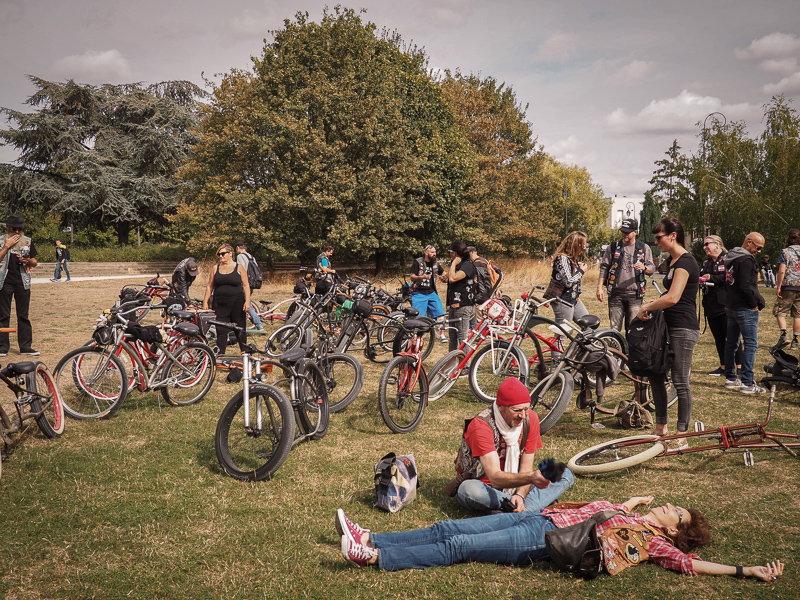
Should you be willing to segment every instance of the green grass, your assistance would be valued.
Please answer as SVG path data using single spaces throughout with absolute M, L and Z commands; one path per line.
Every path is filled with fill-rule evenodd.
M 739 454 L 708 453 L 654 460 L 624 473 L 579 479 L 563 500 L 626 499 L 633 495 L 653 494 L 659 504 L 667 501 L 704 510 L 714 526 L 714 544 L 698 551 L 704 559 L 731 564 L 755 564 L 777 557 L 789 564 L 782 580 L 774 585 L 725 577 L 686 578 L 650 564 L 588 583 L 552 572 L 546 563 L 525 568 L 470 564 L 428 570 L 387 573 L 350 567 L 340 555 L 332 517 L 339 506 L 362 525 L 378 532 L 423 527 L 442 519 L 470 516 L 441 490 L 451 476 L 463 422 L 486 406 L 476 402 L 463 380 L 444 398 L 431 404 L 418 431 L 405 436 L 391 435 L 378 414 L 376 391 L 381 368 L 366 362 L 367 382 L 361 396 L 344 412 L 333 416 L 326 438 L 297 446 L 272 481 L 247 484 L 223 476 L 214 452 L 214 432 L 221 409 L 239 387 L 217 380 L 210 394 L 197 406 L 178 408 L 159 403 L 156 393 L 133 393 L 114 417 L 106 421 L 69 421 L 63 438 L 50 442 L 37 433 L 27 436 L 3 465 L 0 564 L 0 597 L 10 600 L 33 598 L 558 598 L 562 600 L 585 598 L 797 598 L 800 581 L 797 565 L 800 544 L 799 507 L 800 461 L 783 453 L 759 451 L 754 467 L 745 467 Z M 113 281 L 34 286 L 32 312 L 36 346 L 51 369 L 63 354 L 87 340 L 97 314 L 112 303 L 122 284 Z M 710 427 L 762 419 L 767 399 L 723 390 L 721 380 L 704 375 L 716 366 L 712 337 L 707 331 L 696 348 L 693 373 L 694 417 Z M 415 503 L 394 515 L 374 510 L 373 465 L 387 452 L 414 453 L 420 470 L 421 487 Z M 625 434 L 609 416 L 599 416 L 606 429 L 591 429 L 588 413 L 571 408 L 545 438 L 541 455 L 566 460 L 580 449 Z M 800 402 L 795 391 L 781 390 L 771 428 L 780 431 L 800 431 Z M 769 358 L 766 347 L 778 334 L 768 309 L 761 316 L 757 371 Z M 586 281 L 584 299 L 590 311 L 607 319 L 607 309 L 591 298 L 594 285 Z M 278 299 L 289 295 L 290 285 L 259 291 L 257 298 Z M 438 343 L 429 367 L 446 349 Z M 775 294 L 766 290 L 769 308 Z M 19 360 L 13 351 L 5 361 Z

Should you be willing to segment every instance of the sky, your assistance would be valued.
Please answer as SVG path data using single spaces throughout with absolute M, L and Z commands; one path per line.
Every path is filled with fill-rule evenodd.
M 585 167 L 607 197 L 642 197 L 655 168 L 675 139 L 685 153 L 697 153 L 699 128 L 715 119 L 745 122 L 751 138 L 762 133 L 763 106 L 778 93 L 795 100 L 800 96 L 800 3 L 796 0 L 765 0 L 750 2 L 691 0 L 652 1 L 648 0 L 425 0 L 385 1 L 362 0 L 342 5 L 367 11 L 361 18 L 393 31 L 426 51 L 431 69 L 449 69 L 493 78 L 512 87 L 543 150 L 563 162 Z M 318 22 L 327 3 L 315 0 L 45 0 L 0 0 L 0 107 L 29 111 L 24 101 L 36 91 L 26 76 L 93 84 L 184 79 L 198 83 L 234 69 L 249 69 L 274 31 L 301 10 Z M 0 162 L 11 162 L 17 154 L 0 146 Z

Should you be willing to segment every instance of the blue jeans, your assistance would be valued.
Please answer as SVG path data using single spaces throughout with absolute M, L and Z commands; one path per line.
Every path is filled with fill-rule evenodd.
M 250 307 L 248 311 L 248 315 L 250 316 L 253 322 L 256 329 L 262 329 L 262 324 L 255 307 L 251 301 Z
M 549 518 L 539 513 L 504 513 L 461 520 L 448 520 L 437 523 L 430 527 L 413 531 L 381 534 L 370 534 L 372 546 L 378 550 L 378 564 L 380 569 L 390 571 L 414 568 L 418 569 L 467 562 L 481 562 L 516 565 L 525 565 L 548 556 L 545 544 L 545 532 L 556 527 Z
M 503 500 L 511 496 L 488 485 L 479 479 L 464 480 L 459 486 L 456 497 L 459 503 L 464 507 L 472 510 L 481 511 L 498 510 Z M 574 477 L 570 469 L 565 469 L 561 481 L 551 483 L 546 489 L 538 489 L 533 485 L 525 498 L 525 512 L 538 512 L 557 501 L 560 496 L 574 484 Z
M 445 314 L 442 302 L 437 293 L 432 292 L 429 294 L 414 292 L 411 296 L 411 301 L 412 307 L 418 310 L 420 316 L 428 316 L 435 319 Z
M 65 259 L 60 262 L 57 262 L 54 275 L 54 279 L 60 279 L 61 274 L 61 270 L 63 266 L 65 272 L 67 280 L 71 279 L 68 269 L 67 264 L 67 260 Z
M 742 368 L 741 375 L 741 381 L 746 386 L 754 385 L 754 372 L 753 372 L 755 356 L 758 346 L 758 332 L 759 310 L 745 310 L 743 311 L 728 311 L 727 334 L 725 353 L 726 380 L 736 380 L 736 363 L 735 358 L 736 350 L 739 344 L 739 338 L 741 335 L 743 346 L 741 364 Z

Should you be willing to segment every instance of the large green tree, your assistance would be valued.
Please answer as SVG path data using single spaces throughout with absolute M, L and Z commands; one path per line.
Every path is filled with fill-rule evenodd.
M 309 22 L 306 14 L 299 13 L 280 30 L 272 32 L 273 40 L 253 62 L 253 71 L 230 71 L 214 89 L 212 102 L 202 110 L 202 139 L 181 174 L 193 186 L 178 211 L 177 224 L 196 233 L 189 240 L 190 247 L 209 247 L 223 239 L 244 238 L 267 259 L 290 256 L 311 259 L 328 242 L 341 252 L 366 259 L 374 257 L 380 267 L 385 259 L 420 251 L 424 241 L 441 242 L 452 232 L 458 202 L 472 165 L 468 146 L 441 91 L 428 75 L 426 58 L 422 50 L 405 45 L 396 33 L 377 33 L 375 25 L 363 22 L 354 11 L 337 7 L 331 12 L 326 10 L 320 23 Z
M 138 84 L 91 86 L 68 81 L 61 83 L 30 77 L 38 89 L 26 102 L 37 109 L 30 113 L 1 108 L 13 127 L 0 131 L 2 143 L 16 148 L 20 154 L 14 165 L 6 165 L 0 176 L 0 193 L 11 210 L 19 210 L 29 205 L 39 205 L 49 212 L 61 214 L 66 223 L 114 226 L 120 243 L 127 243 L 131 227 L 143 223 L 165 223 L 164 217 L 177 203 L 182 183 L 173 176 L 195 141 L 195 99 L 204 94 L 201 89 L 187 81 L 172 81 L 146 86 Z

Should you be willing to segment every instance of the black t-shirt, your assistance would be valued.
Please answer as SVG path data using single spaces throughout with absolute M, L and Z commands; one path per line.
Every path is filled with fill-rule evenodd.
M 431 278 L 414 282 L 412 290 L 417 293 L 430 294 L 436 292 L 436 275 L 442 275 L 443 269 L 436 259 L 431 263 L 422 257 L 417 259 L 413 262 L 409 272 L 413 275 L 433 274 L 435 276 Z
M 471 261 L 462 262 L 456 267 L 456 271 L 463 271 L 466 275 L 466 277 L 448 285 L 447 292 L 447 306 L 457 304 L 461 307 L 474 305 L 474 294 L 476 269 Z
M 664 310 L 665 319 L 668 327 L 691 329 L 699 329 L 696 301 L 699 288 L 699 267 L 697 262 L 691 254 L 687 252 L 670 264 L 664 280 L 665 289 L 669 290 L 672 285 L 675 269 L 684 269 L 688 274 L 688 279 L 681 297 L 675 305 Z
M 4 285 L 8 284 L 12 286 L 22 288 L 23 286 L 20 270 L 21 264 L 19 261 L 19 255 L 17 250 L 8 250 L 8 269 Z M 30 250 L 28 256 L 30 258 L 35 258 L 37 255 L 37 251 L 32 240 L 29 245 Z

